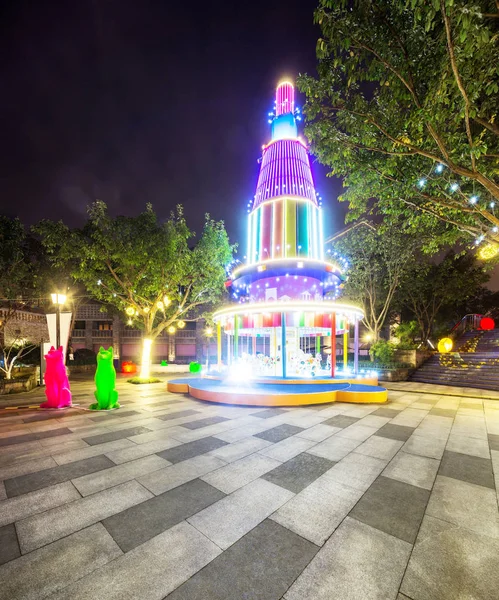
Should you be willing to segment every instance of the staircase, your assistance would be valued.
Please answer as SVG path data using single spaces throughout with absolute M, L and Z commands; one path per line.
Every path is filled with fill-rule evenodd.
M 410 381 L 493 390 L 499 391 L 499 328 L 488 331 L 467 331 L 455 343 L 456 352 L 444 354 L 435 354 L 410 376 Z

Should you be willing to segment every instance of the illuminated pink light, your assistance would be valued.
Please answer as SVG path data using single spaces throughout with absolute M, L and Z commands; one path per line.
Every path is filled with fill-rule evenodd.
M 257 207 L 262 201 L 281 196 L 297 196 L 311 200 L 317 206 L 317 201 L 307 150 L 298 140 L 278 140 L 264 150 L 257 186 L 256 197 L 253 208 Z
M 287 82 L 283 82 L 277 87 L 276 94 L 276 116 L 289 113 L 294 113 L 294 87 L 291 83 Z

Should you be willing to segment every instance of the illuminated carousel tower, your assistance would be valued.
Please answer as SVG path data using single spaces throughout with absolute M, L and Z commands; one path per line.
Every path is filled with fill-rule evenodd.
M 343 278 L 344 265 L 339 261 L 325 260 L 322 213 L 314 186 L 307 147 L 298 134 L 297 121 L 298 111 L 295 107 L 293 83 L 283 82 L 277 86 L 275 112 L 271 114 L 271 141 L 264 146 L 256 191 L 248 216 L 248 245 L 246 263 L 233 271 L 227 284 L 234 303 L 216 312 L 214 318 L 217 325 L 218 365 L 222 366 L 222 346 L 226 344 L 225 356 L 228 365 L 242 364 L 256 374 L 280 376 L 325 375 L 319 356 L 324 344 L 331 348 L 327 372 L 334 377 L 336 373 L 336 335 L 343 335 L 344 359 L 343 372 L 347 373 L 348 339 L 351 323 L 354 330 L 354 371 L 358 372 L 358 321 L 363 318 L 362 310 L 354 306 L 336 302 Z

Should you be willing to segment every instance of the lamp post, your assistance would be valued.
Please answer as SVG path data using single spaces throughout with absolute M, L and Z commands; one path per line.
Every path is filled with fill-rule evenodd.
M 66 300 L 66 295 L 58 293 L 52 293 L 51 296 L 52 302 L 56 307 L 56 349 L 60 347 L 60 314 L 61 306 L 65 304 Z

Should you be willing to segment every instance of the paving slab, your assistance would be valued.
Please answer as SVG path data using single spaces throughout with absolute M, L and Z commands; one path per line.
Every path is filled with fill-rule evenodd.
M 278 415 L 283 414 L 287 412 L 286 409 L 276 408 L 271 408 L 269 409 L 268 409 L 252 413 L 254 414 L 252 415 L 259 418 L 266 419 L 271 418 Z
M 69 481 L 55 485 L 0 502 L 0 526 L 15 522 L 30 516 L 70 502 L 79 499 L 80 495 L 74 486 Z
M 371 456 L 359 454 L 352 452 L 336 464 L 331 469 L 327 474 L 328 478 L 353 488 L 365 491 L 374 481 L 387 465 L 387 461 L 376 458 Z
M 72 479 L 72 483 L 78 490 L 82 496 L 87 496 L 122 483 L 167 467 L 171 463 L 155 455 L 151 455 L 132 461 L 95 473 Z
M 21 554 L 14 523 L 0 527 L 0 566 L 20 556 Z
M 105 519 L 103 524 L 123 551 L 127 552 L 177 524 L 223 498 L 224 494 L 203 481 L 196 479 L 128 509 Z
M 294 496 L 290 491 L 261 479 L 257 479 L 234 492 L 230 495 L 188 519 L 192 525 L 220 547 L 226 549 L 261 522 Z
M 358 417 L 342 415 L 341 414 L 332 417 L 322 422 L 323 425 L 328 425 L 333 427 L 342 428 L 348 427 L 353 424 L 360 420 Z
M 312 455 L 304 452 L 271 470 L 263 475 L 262 478 L 284 488 L 297 494 L 330 469 L 335 463 L 324 458 Z
M 221 447 L 227 445 L 227 443 L 217 438 L 209 436 L 195 441 L 185 443 L 180 445 L 157 453 L 157 455 L 173 464 L 178 463 Z
M 481 486 L 472 484 L 452 478 L 438 475 L 437 476 L 426 511 L 427 515 L 452 523 L 469 530 L 498 539 L 499 535 L 499 518 L 496 494 L 494 490 Z
M 207 454 L 214 456 L 228 463 L 236 461 L 244 457 L 271 446 L 271 442 L 250 436 L 251 437 L 246 438 L 211 451 Z
M 363 454 L 387 461 L 393 458 L 403 445 L 402 441 L 376 436 L 372 436 L 355 449 L 355 453 Z
M 99 567 L 108 563 L 122 554 L 119 548 L 101 524 L 96 524 L 91 527 L 80 531 L 22 557 L 16 559 L 0 567 L 0 600 L 40 600 L 78 580 Z M 72 596 L 60 596 L 68 598 Z
M 181 426 L 188 429 L 193 430 L 199 429 L 226 421 L 230 421 L 231 419 L 225 417 L 219 416 L 214 416 L 185 423 L 184 422 Z
M 320 442 L 328 438 L 335 433 L 341 430 L 341 428 L 328 426 L 329 425 L 318 424 L 303 431 L 297 434 L 297 437 L 300 437 L 311 440 L 311 441 Z
M 381 476 L 380 476 L 367 491 L 351 511 L 349 516 L 391 535 L 412 544 L 415 542 L 430 494 L 427 490 Z
M 401 586 L 401 591 L 414 600 L 454 600 L 458 598 L 467 598 L 475 600 L 489 600 L 495 596 L 499 587 L 499 571 L 498 567 L 499 541 L 459 527 L 453 524 L 426 516 L 423 521 L 420 532 Z
M 8 497 L 14 497 L 24 494 L 85 475 L 108 469 L 115 466 L 111 460 L 103 455 L 93 457 L 58 466 L 5 480 L 5 485 Z
M 438 460 L 426 457 L 419 456 L 401 451 L 392 460 L 388 465 L 383 472 L 383 476 L 398 480 L 424 489 L 431 490 L 440 464 Z
M 465 436 L 458 435 L 451 433 L 448 439 L 446 449 L 450 451 L 490 459 L 489 445 L 487 439 L 474 438 Z
M 152 497 L 151 493 L 135 481 L 130 481 L 109 489 L 26 518 L 16 524 L 19 541 L 22 553 L 25 554 L 77 531 Z
M 322 545 L 339 525 L 362 496 L 363 491 L 348 486 L 331 479 L 327 472 L 308 486 L 273 514 L 270 518 L 317 545 Z
M 283 424 L 266 430 L 260 433 L 256 433 L 255 436 L 256 437 L 275 443 L 279 442 L 304 430 L 304 428 L 293 425 L 287 424 Z
M 494 489 L 495 487 L 492 463 L 491 459 L 477 457 L 466 454 L 452 452 L 445 450 L 440 466 L 439 475 L 449 477 L 470 483 Z
M 353 519 L 347 518 L 319 552 L 285 595 L 285 600 L 329 600 L 335 598 L 343 600 L 385 600 L 396 597 L 409 557 L 412 546 L 405 542 Z
M 249 598 L 253 600 L 279 600 L 288 588 L 316 554 L 318 547 L 268 519 L 258 525 L 228 549 L 168 596 L 168 600 L 231 600 Z
M 201 569 L 221 552 L 219 548 L 186 522 L 182 522 L 95 571 L 56 594 L 51 600 L 126 600 L 161 600 L 195 573 Z
M 227 494 L 231 493 L 279 466 L 281 462 L 256 453 L 224 466 L 201 477 L 202 480 Z
M 53 467 L 58 465 L 52 457 L 48 456 L 46 457 L 39 458 L 32 460 L 24 461 L 0 468 L 0 480 L 4 480 Z
M 341 460 L 362 443 L 360 440 L 355 440 L 350 438 L 340 437 L 334 435 L 309 449 L 308 452 L 335 462 Z
M 317 442 L 303 438 L 296 435 L 287 438 L 262 450 L 258 453 L 281 462 L 284 462 L 305 451 L 316 445 Z
M 391 439 L 402 441 L 406 441 L 411 436 L 414 431 L 414 428 L 400 425 L 396 425 L 389 423 L 379 429 L 376 433 L 377 436 L 384 437 Z
M 118 440 L 94 446 L 86 447 L 59 453 L 53 453 L 52 458 L 60 465 L 107 453 L 107 452 L 136 446 L 133 442 L 127 439 Z
M 204 454 L 192 458 L 178 463 L 171 466 L 137 478 L 140 483 L 154 494 L 157 495 L 204 475 L 210 472 L 225 466 L 226 463 L 217 457 Z
M 121 464 L 154 454 L 181 444 L 179 441 L 171 439 L 163 439 L 161 440 L 155 440 L 141 444 L 135 444 L 131 447 L 113 451 L 106 453 L 106 456 L 112 460 L 116 464 Z
M 128 428 L 89 437 L 83 438 L 83 441 L 92 446 L 102 444 L 113 441 L 134 436 L 141 434 L 148 433 L 152 430 L 140 426 L 138 427 Z
M 446 447 L 447 437 L 443 438 L 439 438 L 428 435 L 419 435 L 419 429 L 416 429 L 414 434 L 406 441 L 403 447 L 404 452 L 436 459 L 440 460 Z

